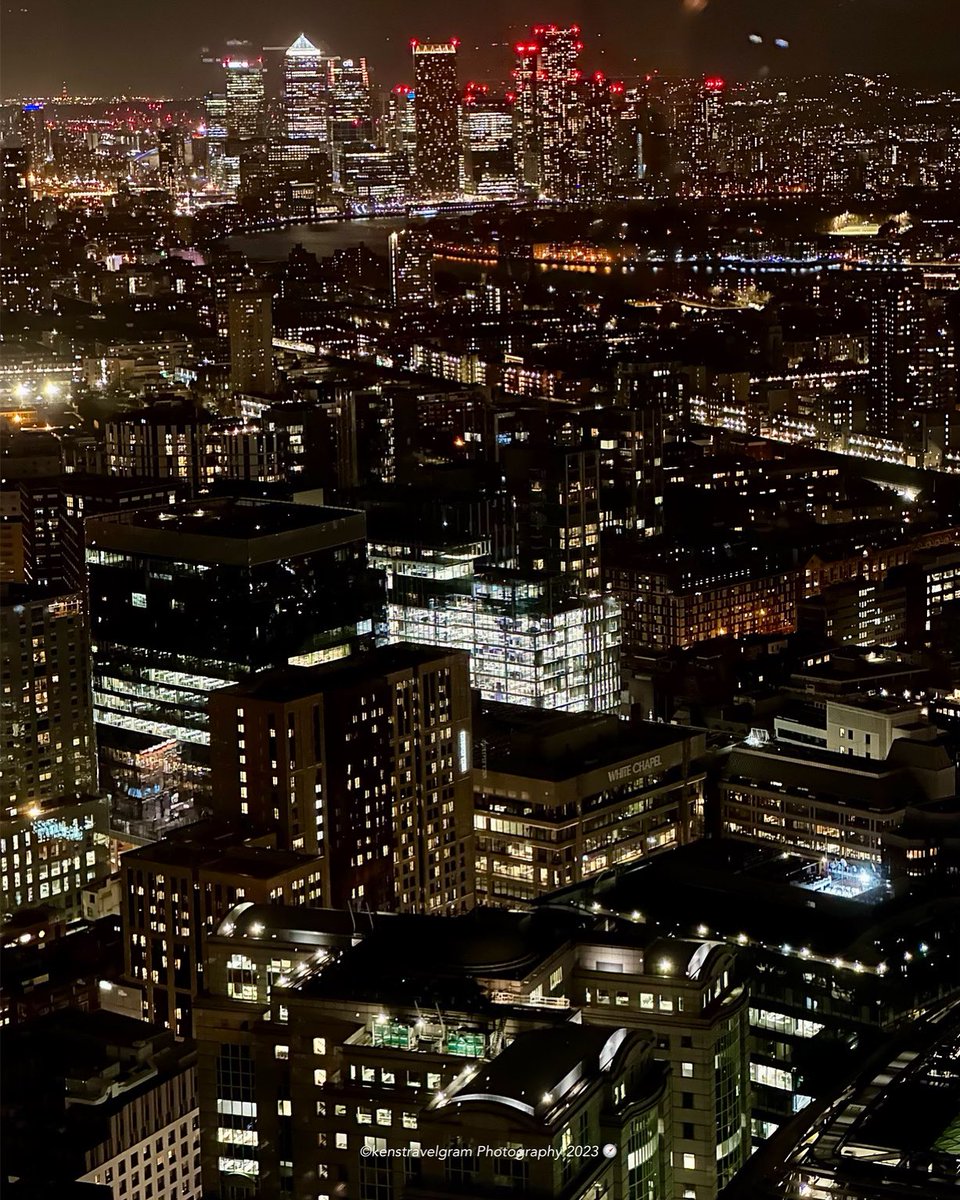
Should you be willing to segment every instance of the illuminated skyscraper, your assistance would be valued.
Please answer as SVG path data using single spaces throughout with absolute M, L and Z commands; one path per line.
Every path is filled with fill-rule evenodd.
M 323 902 L 338 907 L 361 905 L 374 911 L 457 912 L 473 904 L 471 696 L 467 655 L 415 645 L 395 645 L 318 669 L 290 668 L 265 672 L 211 696 L 210 709 L 215 811 L 220 815 L 276 828 L 279 846 L 321 856 Z
M 265 93 L 262 61 L 227 57 L 223 62 L 225 74 L 226 124 L 228 137 L 243 139 L 262 137 L 265 132 Z
M 540 165 L 539 74 L 538 68 L 540 49 L 539 43 L 532 40 L 515 44 L 516 62 L 513 72 L 515 104 L 514 113 L 514 148 L 515 166 L 518 183 L 533 188 L 540 188 Z
M 902 270 L 884 272 L 884 278 L 876 284 L 869 303 L 869 371 L 870 397 L 876 433 L 881 436 L 891 437 L 897 435 L 899 419 L 906 417 L 917 398 L 922 325 L 919 301 L 910 274 Z
M 70 917 L 80 914 L 82 889 L 107 873 L 107 801 L 96 798 L 97 776 L 90 670 L 90 635 L 82 593 L 4 585 L 0 599 L 0 645 L 2 649 L 3 696 L 0 705 L 0 856 L 3 864 L 0 911 L 5 916 L 20 909 L 48 903 L 64 909 Z
M 283 68 L 284 77 L 283 89 L 287 138 L 294 139 L 314 138 L 321 143 L 327 142 L 330 95 L 330 68 L 332 60 L 302 34 L 285 52 Z
M 571 175 L 575 174 L 571 160 L 575 138 L 578 100 L 576 85 L 582 75 L 576 64 L 582 47 L 579 25 L 563 29 L 551 25 L 534 27 L 533 33 L 540 46 L 537 101 L 539 110 L 541 163 L 540 186 L 548 196 L 563 197 L 571 191 Z
M 28 222 L 30 199 L 30 191 L 28 178 L 30 167 L 30 152 L 28 147 L 20 143 L 19 139 L 12 139 L 0 145 L 1 160 L 0 165 L 0 230 L 6 240 L 25 233 Z
M 462 124 L 464 155 L 464 179 L 467 192 L 510 199 L 516 194 L 517 180 L 514 158 L 514 126 L 513 103 L 502 97 L 491 97 L 487 85 L 470 83 L 465 92 L 462 113 Z
M 576 194 L 585 199 L 601 199 L 609 195 L 617 175 L 617 165 L 615 157 L 617 130 L 624 91 L 623 83 L 609 81 L 600 71 L 590 79 L 583 81 L 579 86 L 582 114 L 577 158 L 579 167 L 574 184 Z
M 205 137 L 204 141 L 206 178 L 220 188 L 224 183 L 224 162 L 227 133 L 227 101 L 224 93 L 207 93 L 204 98 L 204 119 Z
M 331 76 L 330 140 L 336 145 L 360 141 L 369 141 L 372 136 L 372 123 L 370 81 L 366 58 L 355 59 L 345 58 L 333 64 Z
M 459 97 L 456 60 L 458 41 L 454 39 L 447 43 L 429 44 L 412 43 L 415 78 L 415 96 L 414 103 L 416 130 L 415 180 L 418 191 L 425 197 L 455 196 L 460 190 L 460 164 Z
M 702 178 L 703 172 L 714 174 L 727 168 L 729 147 L 727 105 L 727 86 L 725 80 L 719 77 L 712 76 L 705 79 L 694 98 L 694 107 L 688 133 L 691 147 L 691 164 L 694 174 Z
M 35 171 L 47 160 L 47 138 L 44 103 L 32 102 L 24 105 L 21 111 L 18 124 L 20 133 L 25 143 L 29 147 L 31 168 Z
M 432 305 L 434 301 L 433 247 L 431 235 L 427 229 L 408 228 L 391 234 L 388 241 L 390 275 L 391 301 L 394 307 L 412 306 L 421 307 Z
M 389 148 L 397 152 L 403 152 L 408 158 L 412 167 L 415 155 L 416 139 L 415 104 L 415 93 L 412 86 L 400 83 L 394 86 L 388 99 L 385 126 L 384 140 Z
M 229 302 L 229 330 L 231 373 L 231 386 L 234 391 L 247 394 L 270 395 L 275 389 L 275 378 L 273 360 L 271 295 L 267 292 L 241 291 L 231 296 Z
M 582 76 L 577 66 L 578 57 L 583 48 L 579 26 L 564 28 L 552 25 L 532 27 L 530 39 L 515 44 L 516 62 L 513 72 L 516 100 L 515 133 L 515 160 L 518 179 L 552 197 L 564 197 L 575 192 L 578 175 L 575 150 L 582 123 L 582 98 L 577 88 Z

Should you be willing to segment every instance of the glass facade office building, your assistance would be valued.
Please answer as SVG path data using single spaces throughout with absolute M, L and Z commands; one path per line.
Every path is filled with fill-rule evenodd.
M 262 668 L 289 664 L 306 665 L 339 659 L 371 643 L 380 605 L 377 578 L 367 567 L 364 517 L 357 512 L 253 500 L 218 499 L 92 519 L 88 524 L 88 562 L 94 654 L 94 698 L 97 723 L 106 742 L 111 727 L 178 741 L 184 762 L 203 773 L 208 763 L 207 695 Z

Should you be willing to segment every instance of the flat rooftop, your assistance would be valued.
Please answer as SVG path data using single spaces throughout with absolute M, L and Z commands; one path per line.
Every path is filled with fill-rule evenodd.
M 688 727 L 648 722 L 625 722 L 609 716 L 559 713 L 494 702 L 484 703 L 474 730 L 474 766 L 494 772 L 553 782 L 580 776 L 681 743 L 703 733 Z
M 127 852 L 123 859 L 133 864 L 138 861 L 162 867 L 179 867 L 204 870 L 259 879 L 268 879 L 314 862 L 314 856 L 296 851 L 281 850 L 266 846 L 247 844 L 245 839 L 251 839 L 251 831 L 234 824 L 203 820 L 172 831 L 165 837 Z
M 786 740 L 766 742 L 761 747 L 742 744 L 734 748 L 727 760 L 722 773 L 724 783 L 732 785 L 739 783 L 762 790 L 786 794 L 794 793 L 826 802 L 881 813 L 894 813 L 925 799 L 922 790 L 894 761 L 867 759 L 804 746 Z
M 459 651 L 404 642 L 377 648 L 337 662 L 310 667 L 284 667 L 266 670 L 230 687 L 219 690 L 216 694 L 225 697 L 243 697 L 277 703 L 292 702 L 318 694 L 328 689 L 345 689 L 370 680 L 423 666 L 450 655 L 467 654 Z
M 796 884 L 811 860 L 739 839 L 725 838 L 699 841 L 655 857 L 639 865 L 564 889 L 543 902 L 578 905 L 584 911 L 600 910 L 647 922 L 667 933 L 685 935 L 705 928 L 707 936 L 735 942 L 742 933 L 750 942 L 772 947 L 806 947 L 822 957 L 873 964 L 893 958 L 904 938 L 928 941 L 931 946 L 947 945 L 960 919 L 960 895 L 948 894 L 927 897 L 889 896 L 872 905 L 853 897 L 811 891 Z
M 297 989 L 302 995 L 395 1004 L 460 1007 L 482 1011 L 491 1007 L 480 981 L 484 978 L 521 979 L 571 937 L 584 919 L 572 912 L 522 913 L 499 909 L 479 908 L 457 918 L 398 914 L 385 919 L 376 915 L 365 938 L 335 962 L 306 979 Z
M 365 516 L 358 511 L 245 497 L 206 497 L 202 500 L 134 509 L 91 517 L 87 523 L 87 545 L 123 552 L 224 565 L 252 565 L 285 557 L 294 557 L 363 540 L 365 536 Z
M 244 540 L 266 537 L 293 530 L 306 529 L 359 514 L 351 510 L 295 504 L 244 497 L 205 497 L 198 501 L 138 509 L 127 512 L 100 516 L 99 521 L 148 530 L 160 530 L 172 536 L 182 534 Z

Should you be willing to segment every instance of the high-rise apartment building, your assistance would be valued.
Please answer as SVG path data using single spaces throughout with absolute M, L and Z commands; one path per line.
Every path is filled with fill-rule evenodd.
M 30 152 L 30 165 L 35 174 L 40 172 L 47 158 L 48 150 L 48 141 L 46 125 L 46 108 L 44 102 L 32 101 L 23 105 L 17 123 L 18 130 Z
M 12 247 L 15 239 L 23 236 L 27 228 L 31 194 L 28 179 L 30 168 L 30 149 L 20 139 L 10 138 L 0 140 L 0 212 L 0 229 Z
M 457 912 L 473 904 L 471 711 L 467 657 L 463 655 L 400 643 L 328 668 L 270 671 L 210 696 L 214 805 L 217 813 L 277 829 L 280 844 L 322 856 L 324 904 L 386 910 Z
M 226 418 L 215 420 L 209 412 L 185 403 L 157 403 L 148 408 L 120 414 L 104 424 L 104 466 L 111 479 L 97 478 L 95 487 L 88 476 L 83 483 L 95 504 L 86 504 L 87 515 L 120 507 L 135 508 L 175 501 L 177 493 L 184 495 L 206 490 L 213 484 L 225 480 L 273 482 L 282 476 L 288 442 L 283 431 L 262 429 L 256 422 Z M 259 362 L 265 372 L 269 361 L 269 344 L 250 336 L 239 338 L 243 370 Z M 254 334 L 241 319 L 241 334 Z M 81 509 L 85 497 L 76 497 Z M 107 502 L 111 489 L 115 502 Z
M 574 159 L 579 102 L 577 87 L 580 74 L 576 64 L 583 46 L 578 25 L 566 28 L 550 25 L 534 27 L 533 35 L 539 46 L 538 70 L 541 76 L 537 91 L 539 113 L 541 166 L 540 171 L 540 186 L 547 195 L 556 198 L 567 198 L 573 194 L 576 171 Z
M 388 241 L 391 304 L 395 307 L 407 307 L 418 309 L 432 306 L 435 300 L 434 284 L 433 239 L 429 230 L 415 227 L 410 227 L 390 233 Z
M 263 137 L 266 131 L 266 105 L 263 63 L 261 59 L 227 58 L 223 62 L 225 74 L 225 108 L 226 128 L 228 137 L 242 140 Z
M 0 644 L 2 656 L 2 695 L 0 699 L 0 780 L 4 809 L 7 815 L 65 797 L 96 791 L 97 782 L 90 667 L 90 633 L 82 592 L 44 593 L 11 585 L 4 587 L 0 605 Z
M 230 296 L 228 318 L 230 350 L 230 385 L 235 392 L 267 396 L 275 392 L 276 382 L 273 355 L 272 299 L 270 293 L 250 290 L 238 292 Z
M 910 411 L 920 392 L 920 351 L 923 343 L 920 287 L 903 268 L 897 267 L 883 272 L 883 277 L 872 285 L 869 303 L 869 383 L 874 431 L 881 436 L 893 439 L 899 435 L 901 422 Z
M 310 139 L 326 145 L 329 138 L 330 71 L 332 60 L 302 33 L 285 52 L 283 63 L 283 96 L 286 136 L 290 139 Z
M 598 588 L 600 577 L 600 471 L 598 451 L 582 445 L 563 446 L 555 444 L 553 432 L 540 428 L 535 416 L 526 441 L 501 448 L 499 458 L 505 482 L 503 506 L 497 521 L 497 556 L 527 573 L 544 573 L 564 579 L 572 591 L 585 593 Z
M 562 28 L 553 24 L 532 27 L 529 38 L 515 44 L 514 89 L 514 158 L 517 178 L 521 185 L 550 198 L 568 200 L 597 200 L 609 195 L 619 169 L 617 158 L 620 118 L 624 93 L 623 83 L 608 80 L 601 71 L 586 79 L 578 65 L 583 46 L 579 25 Z
M 461 151 L 459 121 L 459 90 L 457 78 L 457 40 L 444 43 L 412 43 L 414 70 L 414 105 L 416 133 L 415 184 L 418 192 L 425 198 L 438 198 L 457 195 L 460 190 L 460 165 Z
M 729 136 L 728 92 L 726 81 L 719 77 L 712 76 L 704 79 L 701 87 L 695 92 L 692 119 L 688 131 L 692 155 L 693 172 L 714 177 L 728 168 Z
M 0 862 L 2 866 L 0 909 L 6 916 L 24 908 L 49 904 L 63 910 L 69 918 L 81 915 L 83 888 L 102 880 L 108 872 L 108 805 L 97 793 L 97 774 L 90 673 L 90 634 L 82 592 L 58 593 L 5 585 L 0 600 L 0 653 L 2 657 L 2 696 L 0 700 Z
M 287 906 L 314 904 L 320 899 L 320 863 L 311 855 L 273 848 L 273 837 L 250 835 L 242 827 L 201 822 L 173 832 L 158 841 L 126 852 L 121 859 L 121 913 L 124 949 L 124 975 L 129 984 L 140 991 L 143 1017 L 174 1030 L 179 1036 L 192 1036 L 192 1005 L 203 986 L 207 939 L 237 903 Z
M 209 413 L 190 404 L 177 402 L 157 404 L 143 410 L 118 414 L 116 419 L 104 422 L 104 463 L 107 474 L 127 479 L 148 479 L 173 483 L 180 482 L 194 490 L 202 485 L 206 436 L 210 421 Z
M 514 161 L 517 180 L 520 187 L 532 190 L 539 190 L 541 183 L 541 142 L 540 99 L 539 94 L 541 78 L 539 67 L 540 46 L 536 40 L 518 42 L 515 47 L 516 60 L 512 75 L 515 99 L 514 108 Z
M 352 511 L 255 500 L 221 498 L 97 517 L 87 522 L 87 554 L 93 629 L 96 716 L 102 741 L 113 727 L 178 740 L 184 762 L 196 768 L 198 788 L 205 776 L 208 743 L 207 704 L 209 692 L 258 670 L 283 664 L 321 662 L 339 658 L 370 642 L 380 603 L 376 577 L 367 569 L 364 517 Z

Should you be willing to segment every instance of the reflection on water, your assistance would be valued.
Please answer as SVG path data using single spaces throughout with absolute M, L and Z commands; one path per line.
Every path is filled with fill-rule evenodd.
M 685 295 L 705 296 L 718 285 L 726 289 L 752 285 L 771 291 L 801 293 L 818 279 L 826 268 L 817 265 L 801 266 L 782 263 L 740 265 L 729 262 L 691 264 L 687 262 L 638 263 L 625 266 L 604 267 L 548 264 L 529 260 L 512 260 L 501 264 L 482 261 L 439 259 L 438 271 L 468 283 L 476 280 L 509 281 L 544 292 L 556 292 L 610 300 Z M 281 230 L 229 237 L 225 244 L 258 262 L 283 261 L 297 243 L 320 258 L 330 257 L 336 250 L 362 244 L 385 256 L 389 234 L 405 225 L 402 218 L 352 220 L 290 226 Z

